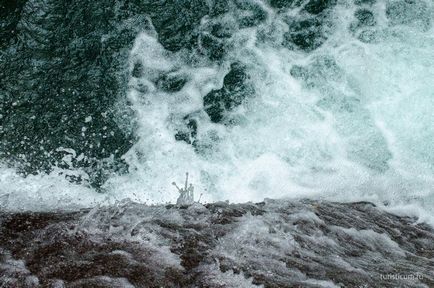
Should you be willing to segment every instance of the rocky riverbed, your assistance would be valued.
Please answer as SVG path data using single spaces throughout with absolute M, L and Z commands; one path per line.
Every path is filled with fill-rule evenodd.
M 177 207 L 172 205 L 148 206 L 125 201 L 116 205 L 72 212 L 20 213 L 0 213 L 0 287 L 434 287 L 434 229 L 413 219 L 390 214 L 367 202 L 349 203 L 339 203 L 305 200 L 295 201 L 267 200 L 261 203 L 231 204 L 225 202 Z

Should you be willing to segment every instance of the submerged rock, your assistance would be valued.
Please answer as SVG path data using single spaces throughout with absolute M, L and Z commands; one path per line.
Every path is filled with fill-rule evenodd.
M 304 7 L 305 10 L 310 13 L 315 15 L 321 13 L 325 10 L 336 5 L 337 1 L 335 0 L 310 0 Z
M 270 0 L 270 6 L 276 8 L 285 8 L 289 7 L 294 4 L 292 3 L 295 1 L 287 0 Z
M 289 31 L 283 34 L 284 39 L 282 45 L 291 49 L 298 49 L 302 50 L 306 52 L 310 52 L 316 49 L 326 42 L 328 37 L 327 34 L 327 24 L 325 20 L 317 18 L 307 18 L 300 20 L 294 20 L 292 19 L 288 20 Z
M 146 206 L 128 202 L 113 206 L 75 212 L 45 213 L 0 213 L 0 286 L 5 287 L 253 287 L 257 286 L 268 287 L 432 287 L 434 283 L 434 229 L 411 218 L 398 216 L 387 213 L 367 202 L 351 203 L 339 203 L 306 200 L 298 201 L 268 200 L 262 203 L 230 204 L 223 202 L 203 205 L 196 203 L 189 206 Z
M 206 113 L 209 115 L 211 121 L 215 123 L 222 122 L 227 114 L 238 106 L 242 104 L 244 100 L 253 96 L 254 92 L 253 86 L 249 82 L 251 77 L 247 74 L 245 65 L 241 63 L 236 62 L 231 64 L 231 69 L 228 74 L 224 77 L 222 89 L 213 90 L 204 97 L 204 105 Z

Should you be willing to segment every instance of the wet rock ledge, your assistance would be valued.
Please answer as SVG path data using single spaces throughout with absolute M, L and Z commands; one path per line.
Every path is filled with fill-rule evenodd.
M 148 206 L 127 202 L 109 207 L 102 207 L 74 212 L 44 213 L 0 213 L 0 287 L 283 287 L 434 287 L 434 230 L 425 224 L 419 224 L 412 218 L 400 217 L 385 212 L 370 203 L 339 203 L 305 200 L 297 201 L 267 200 L 261 203 L 231 204 L 226 203 L 198 204 L 183 207 L 167 206 Z

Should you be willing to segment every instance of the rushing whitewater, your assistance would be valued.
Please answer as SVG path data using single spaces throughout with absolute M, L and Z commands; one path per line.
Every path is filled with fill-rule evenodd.
M 110 108 L 118 130 L 133 134 L 131 144 L 119 157 L 125 168 L 112 170 L 101 164 L 105 180 L 93 186 L 92 166 L 80 165 L 89 150 L 94 149 L 91 138 L 97 133 L 119 133 L 102 124 L 96 131 L 89 132 L 96 118 L 88 113 L 70 125 L 76 126 L 77 136 L 90 140 L 81 146 L 60 145 L 43 155 L 61 154 L 49 169 L 23 173 L 6 146 L 2 146 L 3 167 L 0 176 L 1 209 L 55 209 L 87 205 L 126 198 L 149 203 L 174 202 L 178 192 L 170 185 L 174 181 L 181 182 L 187 170 L 198 194 L 203 193 L 202 201 L 229 200 L 233 202 L 260 201 L 265 198 L 321 198 L 343 201 L 365 200 L 400 208 L 421 217 L 430 217 L 428 209 L 434 205 L 434 4 L 431 0 L 286 1 L 250 1 L 183 1 L 163 4 L 147 3 L 150 12 L 141 14 L 125 24 L 139 27 L 118 71 L 107 71 L 127 75 L 116 101 Z M 111 163 L 118 150 L 110 153 L 97 163 Z M 112 33 L 123 33 L 121 27 Z

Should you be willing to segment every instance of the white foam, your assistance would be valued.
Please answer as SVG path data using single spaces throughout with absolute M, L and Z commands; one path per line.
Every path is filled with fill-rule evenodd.
M 77 171 L 72 171 L 56 169 L 49 174 L 31 175 L 24 177 L 18 175 L 14 169 L 4 167 L 0 166 L 0 210 L 10 210 L 15 211 L 24 210 L 41 211 L 64 210 L 71 210 L 93 206 L 98 203 L 103 203 L 107 201 L 107 195 L 99 193 L 89 187 L 74 184 L 65 179 L 65 174 L 73 175 L 77 175 Z

